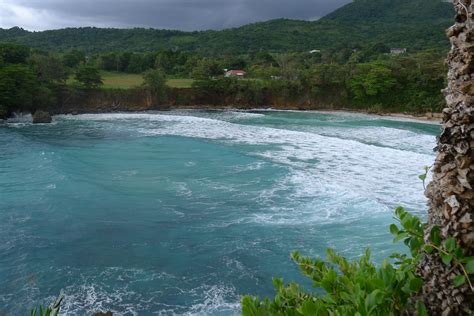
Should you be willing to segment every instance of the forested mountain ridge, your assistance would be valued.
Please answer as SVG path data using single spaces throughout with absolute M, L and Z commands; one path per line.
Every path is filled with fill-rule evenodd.
M 411 50 L 420 50 L 433 48 L 448 49 L 450 45 L 444 35 L 444 31 L 451 23 L 453 13 L 452 4 L 439 0 L 357 0 L 314 22 L 284 19 L 278 19 L 246 25 L 241 27 L 216 31 L 183 32 L 179 31 L 136 28 L 130 29 L 95 28 L 94 27 L 72 28 L 39 32 L 29 32 L 20 28 L 0 29 L 0 41 L 21 43 L 36 48 L 49 51 L 64 51 L 76 48 L 89 52 L 112 51 L 151 51 L 165 49 L 178 49 L 211 53 L 217 52 L 242 53 L 256 51 L 301 51 L 315 49 L 335 50 L 343 47 L 352 48 L 381 44 L 391 47 L 405 47 Z
M 328 20 L 333 20 L 341 22 L 346 21 L 363 21 L 395 23 L 410 19 L 410 23 L 432 22 L 434 21 L 443 22 L 447 19 L 452 20 L 454 13 L 451 3 L 446 1 L 430 0 L 421 1 L 417 0 L 356 0 L 341 8 L 330 13 L 319 21 Z

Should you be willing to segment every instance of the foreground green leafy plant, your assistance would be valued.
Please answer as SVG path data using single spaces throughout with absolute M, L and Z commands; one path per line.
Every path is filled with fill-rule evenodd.
M 467 283 L 473 293 L 474 288 L 470 280 L 469 275 L 474 273 L 474 257 L 466 256 L 464 251 L 461 246 L 457 243 L 455 238 L 449 237 L 442 242 L 441 230 L 439 226 L 434 226 L 431 230 L 427 241 L 424 240 L 424 225 L 421 224 L 419 218 L 408 213 L 402 208 L 397 208 L 396 213 L 398 219 L 403 229 L 399 229 L 394 223 L 390 227 L 390 231 L 395 237 L 394 242 L 401 240 L 409 247 L 413 258 L 409 259 L 405 256 L 397 254 L 391 256 L 417 264 L 423 252 L 430 253 L 436 252 L 444 264 L 452 267 L 454 271 L 457 268 L 462 272 L 453 279 L 453 284 L 457 287 Z
M 30 316 L 56 316 L 58 315 L 60 310 L 61 304 L 64 298 L 65 297 L 61 296 L 50 306 L 44 309 L 43 309 L 42 305 L 37 308 L 32 309 L 30 313 Z
M 291 255 L 293 261 L 297 263 L 303 274 L 311 280 L 314 288 L 319 289 L 318 293 L 312 293 L 308 292 L 295 282 L 285 286 L 282 279 L 275 279 L 274 283 L 277 293 L 273 300 L 268 299 L 262 300 L 246 295 L 242 300 L 242 311 L 243 315 L 356 315 L 360 316 L 373 315 L 399 315 L 416 312 L 419 316 L 428 315 L 426 307 L 422 301 L 413 302 L 413 299 L 423 286 L 423 280 L 416 275 L 416 267 L 424 252 L 432 253 L 436 251 L 444 263 L 458 269 L 463 272 L 453 279 L 454 286 L 460 286 L 467 282 L 472 290 L 474 290 L 468 276 L 474 273 L 474 257 L 465 257 L 463 249 L 456 243 L 455 238 L 447 238 L 443 243 L 440 233 L 440 228 L 435 226 L 432 230 L 428 242 L 423 239 L 425 225 L 421 223 L 420 219 L 400 207 L 394 212 L 400 225 L 392 224 L 389 231 L 395 236 L 394 242 L 402 241 L 409 249 L 410 255 L 395 253 L 390 256 L 391 260 L 384 260 L 378 268 L 370 259 L 370 253 L 368 249 L 360 259 L 351 262 L 335 253 L 332 249 L 328 249 L 326 260 L 303 257 L 296 252 Z

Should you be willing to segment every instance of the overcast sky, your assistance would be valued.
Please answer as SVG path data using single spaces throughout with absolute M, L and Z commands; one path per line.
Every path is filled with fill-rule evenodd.
M 18 26 L 30 30 L 40 30 L 82 26 L 113 27 L 147 27 L 186 30 L 220 29 L 237 26 L 253 22 L 285 17 L 295 19 L 315 20 L 346 3 L 351 0 L 0 0 L 0 28 L 7 28 Z

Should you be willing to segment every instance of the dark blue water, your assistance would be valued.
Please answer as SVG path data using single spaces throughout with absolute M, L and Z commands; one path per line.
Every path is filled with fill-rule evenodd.
M 272 277 L 302 281 L 297 268 L 288 257 L 293 249 L 312 256 L 323 255 L 325 248 L 332 247 L 350 257 L 356 257 L 367 247 L 372 247 L 375 260 L 379 260 L 395 249 L 387 229 L 392 220 L 392 209 L 400 204 L 421 214 L 426 210 L 422 186 L 417 177 L 425 166 L 434 162 L 433 149 L 439 126 L 416 122 L 384 120 L 364 115 L 287 112 L 208 112 L 186 111 L 161 114 L 114 114 L 67 116 L 55 117 L 53 125 L 33 125 L 24 120 L 0 124 L 0 313 L 21 314 L 37 303 L 48 303 L 61 293 L 65 296 L 64 312 L 70 315 L 110 310 L 124 314 L 175 314 L 230 315 L 239 313 L 239 300 L 242 294 L 273 295 Z

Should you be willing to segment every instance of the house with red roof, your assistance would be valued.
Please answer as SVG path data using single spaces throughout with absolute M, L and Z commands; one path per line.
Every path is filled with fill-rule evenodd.
M 241 70 L 225 70 L 225 74 L 224 72 L 225 77 L 236 77 L 241 78 L 245 77 L 247 73 L 245 71 Z

